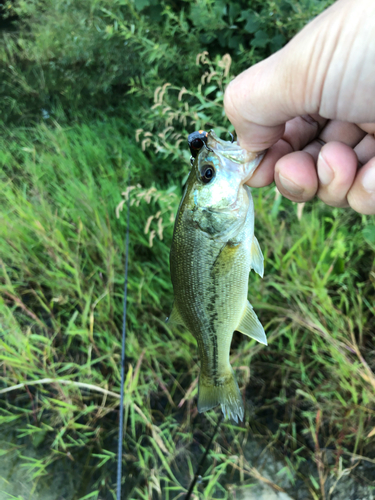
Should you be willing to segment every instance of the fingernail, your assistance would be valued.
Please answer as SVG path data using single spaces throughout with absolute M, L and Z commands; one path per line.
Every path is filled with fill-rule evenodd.
M 292 195 L 294 196 L 298 196 L 302 194 L 304 190 L 304 189 L 289 179 L 286 178 L 279 174 L 279 181 L 283 188 L 287 191 Z
M 370 167 L 364 174 L 362 178 L 362 184 L 365 190 L 369 192 L 370 193 L 374 193 L 375 191 L 375 167 Z
M 319 178 L 320 184 L 325 185 L 327 185 L 331 183 L 334 177 L 334 173 L 333 171 L 328 164 L 324 159 L 321 153 L 319 153 L 317 165 L 318 176 Z

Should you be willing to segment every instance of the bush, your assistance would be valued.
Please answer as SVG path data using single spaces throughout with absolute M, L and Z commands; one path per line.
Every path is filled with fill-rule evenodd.
M 4 27 L 0 50 L 1 69 L 0 110 L 4 121 L 14 120 L 23 122 L 38 121 L 52 114 L 61 121 L 75 119 L 79 116 L 103 112 L 120 115 L 129 111 L 128 93 L 135 86 L 147 90 L 169 82 L 181 87 L 199 83 L 200 74 L 194 63 L 197 54 L 207 50 L 213 59 L 228 52 L 233 60 L 233 72 L 237 73 L 278 49 L 304 24 L 328 4 L 329 0 L 284 0 L 280 2 L 254 0 L 250 5 L 244 1 L 231 2 L 204 0 L 157 1 L 153 0 L 100 0 L 91 2 L 83 0 L 18 0 L 4 3 L 3 16 L 9 19 L 9 25 Z

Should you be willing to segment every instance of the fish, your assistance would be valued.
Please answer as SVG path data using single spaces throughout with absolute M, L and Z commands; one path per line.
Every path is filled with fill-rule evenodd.
M 205 412 L 220 405 L 224 416 L 237 422 L 244 418 L 244 407 L 240 391 L 229 358 L 231 343 L 234 331 L 238 331 L 266 345 L 267 340 L 263 327 L 248 300 L 248 289 L 249 275 L 251 268 L 262 277 L 264 273 L 264 257 L 254 233 L 254 206 L 250 188 L 246 184 L 264 157 L 265 151 L 255 153 L 246 151 L 236 142 L 221 140 L 212 129 L 209 133 L 202 132 L 202 140 L 199 149 L 192 158 L 192 166 L 176 217 L 170 254 L 170 271 L 174 294 L 172 311 L 167 321 L 171 325 L 184 325 L 191 333 L 197 342 L 200 365 L 198 388 L 198 412 Z

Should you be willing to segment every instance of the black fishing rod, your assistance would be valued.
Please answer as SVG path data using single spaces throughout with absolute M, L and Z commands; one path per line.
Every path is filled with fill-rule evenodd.
M 203 454 L 199 463 L 195 474 L 185 498 L 185 500 L 190 500 L 191 496 L 192 493 L 196 483 L 201 476 L 201 474 L 203 467 L 205 461 L 210 449 L 213 441 L 216 435 L 223 418 L 223 414 L 221 414 L 218 419 L 217 423 L 214 430 L 208 443 L 204 454 Z

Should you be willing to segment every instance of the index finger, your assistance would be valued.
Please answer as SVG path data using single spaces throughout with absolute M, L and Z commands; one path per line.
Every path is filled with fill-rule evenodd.
M 328 121 L 318 115 L 305 115 L 294 118 L 286 123 L 284 132 L 282 138 L 268 150 L 262 162 L 248 182 L 251 187 L 263 187 L 273 182 L 274 178 L 274 169 L 276 164 L 279 159 L 288 154 L 304 148 L 309 143 L 316 138 L 324 125 Z

